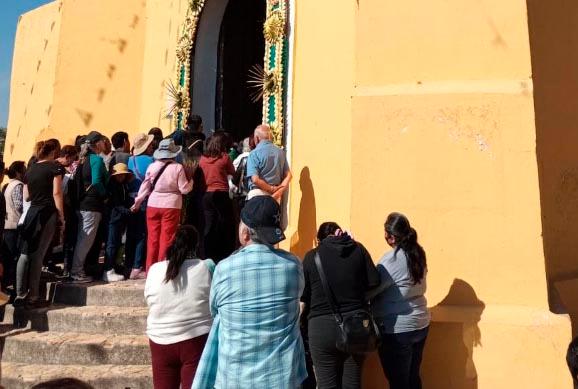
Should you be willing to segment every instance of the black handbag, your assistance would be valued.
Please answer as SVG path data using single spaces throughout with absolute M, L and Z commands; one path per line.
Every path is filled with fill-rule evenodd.
M 344 316 L 340 311 L 335 302 L 324 271 L 318 251 L 315 255 L 315 263 L 322 283 L 326 298 L 338 326 L 339 332 L 336 344 L 337 349 L 349 354 L 366 354 L 377 350 L 381 342 L 380 333 L 372 315 L 369 310 L 363 309 Z

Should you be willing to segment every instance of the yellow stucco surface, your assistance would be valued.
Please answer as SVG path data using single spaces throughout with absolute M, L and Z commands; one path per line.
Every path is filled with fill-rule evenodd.
M 52 109 L 54 92 L 56 61 L 57 63 L 60 37 L 61 5 L 57 2 L 53 2 L 21 16 L 18 26 L 15 42 L 10 93 L 10 102 L 8 126 L 9 130 L 5 144 L 4 159 L 10 161 L 20 158 L 27 160 L 38 137 L 49 138 L 54 135 L 49 129 L 50 117 Z
M 569 53 L 578 24 L 570 16 L 577 8 L 558 0 L 548 7 L 537 1 L 453 0 L 442 2 L 367 0 L 341 2 L 317 0 L 295 2 L 293 62 L 289 151 L 294 178 L 289 195 L 287 240 L 283 245 L 302 257 L 314 244 L 317 226 L 323 221 L 335 220 L 366 245 L 376 261 L 387 248 L 383 239 L 383 222 L 390 211 L 406 212 L 415 227 L 428 254 L 428 299 L 434 315 L 422 369 L 425 389 L 569 388 L 571 384 L 564 360 L 565 349 L 572 336 L 569 316 L 550 312 L 578 312 L 575 251 L 576 167 L 575 139 L 567 133 L 576 126 L 574 102 L 578 55 Z M 95 128 L 109 134 L 121 128 L 132 134 L 158 125 L 168 134 L 166 83 L 174 77 L 176 39 L 185 11 L 186 1 L 126 0 L 120 8 L 117 1 L 61 0 L 25 15 L 19 25 L 14 65 L 6 160 L 27 159 L 34 141 L 51 135 L 69 143 L 74 135 Z M 387 387 L 375 356 L 366 366 L 365 389 Z M 37 61 L 42 56 L 41 76 L 36 83 L 33 110 L 24 115 Z M 44 38 L 51 37 L 44 52 Z

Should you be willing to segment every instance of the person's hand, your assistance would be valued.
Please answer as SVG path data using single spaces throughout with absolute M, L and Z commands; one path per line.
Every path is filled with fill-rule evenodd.
M 63 230 L 64 228 L 65 222 L 65 218 L 63 214 L 62 213 L 59 213 L 59 216 L 58 214 L 59 220 L 58 220 L 60 227 L 61 225 Z
M 286 189 L 286 187 L 284 186 L 275 186 L 275 189 L 273 193 L 272 192 L 272 196 L 276 201 L 280 201 Z
M 136 213 L 138 211 L 139 207 L 136 206 L 136 204 L 132 206 L 131 206 L 130 210 L 132 213 Z

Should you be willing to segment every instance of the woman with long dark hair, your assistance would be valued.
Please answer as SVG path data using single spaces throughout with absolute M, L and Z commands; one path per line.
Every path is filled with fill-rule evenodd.
M 399 213 L 392 213 L 387 218 L 385 225 L 385 240 L 393 249 L 384 254 L 377 267 L 381 275 L 383 292 L 376 297 L 373 304 L 375 318 L 382 334 L 383 342 L 379 351 L 382 367 L 392 389 L 421 389 L 420 368 L 423 351 L 428 333 L 430 321 L 430 317 L 425 296 L 427 268 L 426 253 L 418 241 L 417 233 L 405 216 Z
M 18 224 L 23 212 L 23 199 L 24 179 L 27 169 L 24 161 L 14 161 L 7 170 L 9 181 L 3 190 L 6 204 L 6 215 L 5 228 L 3 236 L 3 248 L 2 262 L 4 266 L 4 273 L 2 286 L 4 289 L 15 282 L 15 272 L 16 264 L 19 254 L 18 241 L 19 243 Z
M 359 312 L 367 306 L 366 295 L 380 285 L 379 274 L 368 252 L 362 244 L 354 240 L 334 222 L 327 222 L 320 225 L 317 236 L 318 247 L 308 252 L 305 256 L 303 266 L 305 285 L 301 300 L 305 306 L 304 311 L 308 312 L 308 342 L 317 381 L 317 387 L 321 389 L 330 388 L 345 388 L 352 389 L 361 387 L 361 375 L 366 355 L 346 353 L 335 347 L 339 334 L 339 329 L 314 260 L 318 253 L 334 301 L 342 316 L 346 318 Z
M 40 279 L 43 261 L 55 233 L 58 219 L 64 225 L 62 185 L 62 177 L 64 172 L 61 166 L 54 161 L 60 152 L 60 145 L 56 142 L 50 140 L 43 143 L 37 152 L 37 161 L 28 170 L 26 174 L 26 184 L 24 188 L 24 199 L 30 200 L 31 204 L 24 220 L 21 230 L 23 245 L 17 265 L 16 280 L 16 298 L 14 302 L 15 306 L 26 304 L 32 306 L 44 305 L 45 301 L 41 298 L 39 293 Z
M 204 153 L 199 164 L 203 172 L 206 185 L 206 192 L 203 198 L 203 204 L 205 219 L 204 246 L 206 258 L 211 258 L 217 262 L 227 257 L 234 251 L 236 242 L 236 227 L 232 200 L 229 196 L 228 176 L 232 176 L 236 172 L 227 152 L 227 137 L 224 132 L 218 131 L 209 139 Z
M 190 388 L 212 324 L 212 319 L 209 307 L 209 298 L 212 275 L 215 265 L 211 260 L 200 260 L 196 254 L 199 238 L 197 231 L 193 226 L 184 225 L 178 228 L 173 242 L 167 251 L 167 260 L 155 263 L 150 268 L 145 286 L 145 297 L 149 310 L 147 322 L 147 332 L 151 349 L 154 387 L 157 389 Z

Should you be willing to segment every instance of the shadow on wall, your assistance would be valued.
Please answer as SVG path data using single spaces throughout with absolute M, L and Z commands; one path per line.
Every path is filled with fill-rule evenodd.
M 554 0 L 545 2 L 540 0 L 527 0 L 534 89 L 534 99 L 536 122 L 537 153 L 541 202 L 543 237 L 550 308 L 555 313 L 571 313 L 574 332 L 576 333 L 578 306 L 578 113 L 577 105 L 578 93 L 578 2 L 574 0 Z
M 455 279 L 451 286 L 447 296 L 437 305 L 431 309 L 432 319 L 421 368 L 421 375 L 424 388 L 465 389 L 478 389 L 477 371 L 473 359 L 473 349 L 482 345 L 482 336 L 478 325 L 485 307 L 484 302 L 479 299 L 471 285 L 461 279 Z M 388 389 L 377 355 L 371 355 L 364 368 L 364 389 Z
M 315 243 L 317 231 L 316 206 L 314 190 L 310 175 L 309 167 L 305 167 L 301 170 L 299 184 L 301 192 L 301 198 L 299 208 L 299 213 L 297 230 L 291 238 L 290 251 L 303 260 L 305 254 L 315 246 Z

